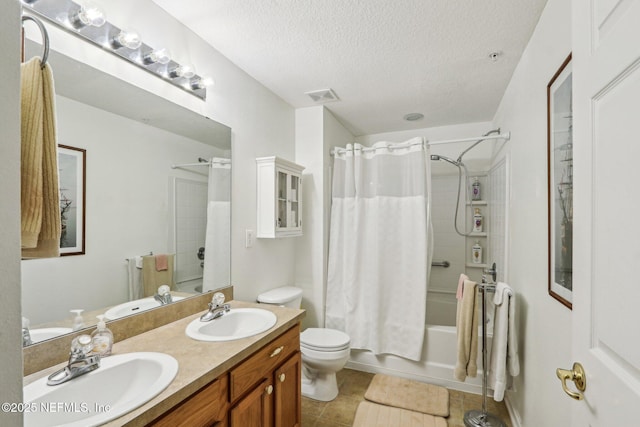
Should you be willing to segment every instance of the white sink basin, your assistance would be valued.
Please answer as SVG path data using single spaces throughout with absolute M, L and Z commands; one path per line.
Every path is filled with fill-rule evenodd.
M 24 426 L 42 427 L 47 426 L 87 427 L 100 425 L 123 415 L 142 405 L 157 395 L 171 383 L 178 371 L 178 363 L 176 359 L 166 354 L 150 352 L 137 352 L 107 357 L 101 359 L 99 368 L 87 374 L 80 376 L 60 385 L 47 386 L 47 377 L 42 378 L 24 387 L 24 400 L 26 407 L 24 418 Z
M 199 317 L 192 321 L 186 328 L 186 334 L 191 338 L 202 341 L 228 341 L 235 340 L 255 335 L 263 332 L 274 326 L 277 320 L 276 315 L 270 311 L 256 308 L 233 308 L 221 317 L 207 322 L 202 322 Z
M 111 308 L 105 312 L 105 320 L 113 320 L 130 315 L 145 311 L 154 308 L 160 307 L 162 305 L 152 297 L 144 298 L 124 303 Z M 178 296 L 172 296 L 173 302 L 175 302 L 184 299 L 184 297 Z
M 56 337 L 62 335 L 70 333 L 73 331 L 71 328 L 64 328 L 60 327 L 56 328 L 40 328 L 28 330 L 33 344 Z

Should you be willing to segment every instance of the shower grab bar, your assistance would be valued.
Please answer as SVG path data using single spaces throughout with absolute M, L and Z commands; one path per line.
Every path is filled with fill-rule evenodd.
M 430 264 L 434 267 L 442 267 L 446 268 L 450 267 L 450 262 L 445 260 L 443 261 L 435 261 Z

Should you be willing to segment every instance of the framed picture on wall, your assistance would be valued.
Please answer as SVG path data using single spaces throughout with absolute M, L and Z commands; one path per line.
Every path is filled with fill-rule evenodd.
M 548 144 L 547 148 L 548 172 L 548 290 L 550 295 L 569 308 L 572 309 L 572 264 L 573 220 L 573 165 L 572 104 L 572 71 L 570 54 L 565 60 L 550 81 L 547 87 L 548 115 Z
M 64 145 L 58 145 L 59 190 L 60 194 L 60 209 L 62 230 L 60 242 L 60 255 L 64 256 L 85 254 L 85 230 L 86 162 L 86 150 Z

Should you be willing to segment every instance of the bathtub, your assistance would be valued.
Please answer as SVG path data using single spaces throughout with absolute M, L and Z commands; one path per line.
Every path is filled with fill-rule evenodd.
M 177 291 L 189 293 L 202 293 L 202 277 L 196 279 L 181 281 L 183 282 L 176 283 L 175 290 Z
M 449 301 L 433 301 L 437 298 L 430 296 L 431 300 L 435 306 L 443 309 L 429 311 L 429 303 L 427 311 L 427 321 L 431 322 L 439 314 L 446 314 L 440 321 L 452 324 L 444 325 L 426 324 L 422 360 L 414 361 L 391 355 L 376 355 L 369 351 L 353 349 L 346 367 L 362 371 L 385 374 L 407 378 L 438 385 L 457 390 L 479 394 L 482 392 L 482 333 L 479 329 L 478 356 L 478 375 L 474 378 L 469 377 L 463 382 L 454 379 L 454 370 L 457 358 L 457 339 L 455 323 L 455 302 L 455 295 L 439 296 Z M 493 309 L 488 304 L 487 349 L 490 356 Z M 451 309 L 453 314 L 451 318 Z

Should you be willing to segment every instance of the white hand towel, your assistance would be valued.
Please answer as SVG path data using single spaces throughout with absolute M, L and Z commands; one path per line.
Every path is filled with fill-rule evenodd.
M 512 377 L 519 375 L 519 365 L 517 341 L 517 332 L 515 324 L 516 299 L 514 291 L 507 284 L 500 282 L 496 286 L 494 299 L 495 309 L 494 328 L 488 382 L 490 388 L 494 390 L 494 400 L 499 401 L 503 400 L 505 391 L 508 387 Z

